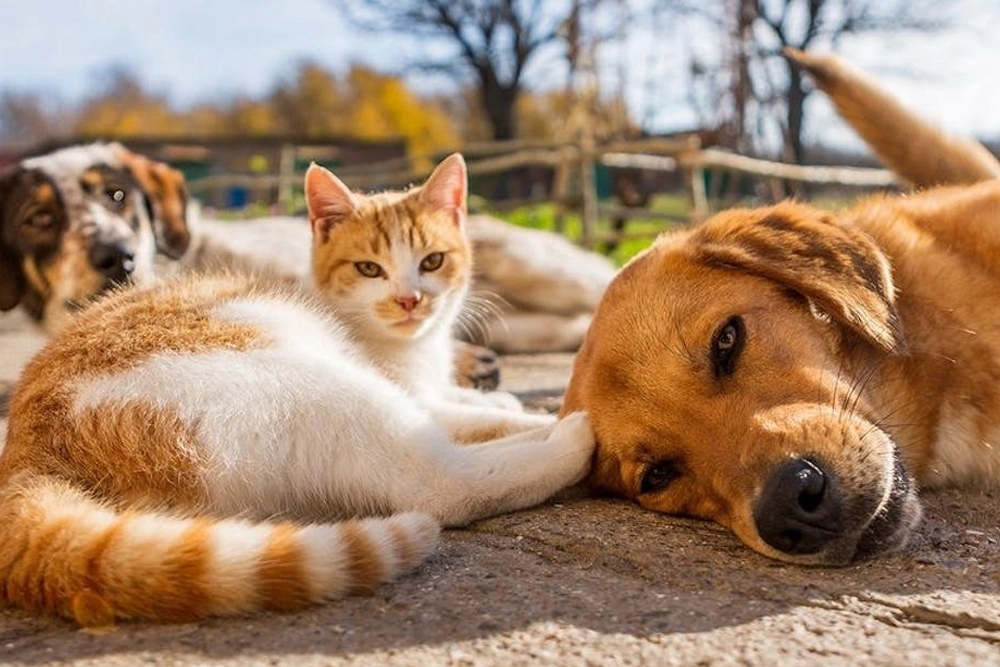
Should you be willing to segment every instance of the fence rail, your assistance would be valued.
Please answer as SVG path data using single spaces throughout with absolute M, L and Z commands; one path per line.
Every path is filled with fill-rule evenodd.
M 548 201 L 556 205 L 558 228 L 562 216 L 571 211 L 580 212 L 582 220 L 581 245 L 590 246 L 597 244 L 596 223 L 599 215 L 609 215 L 622 222 L 613 237 L 621 239 L 625 220 L 654 217 L 640 206 L 602 206 L 598 204 L 594 174 L 595 165 L 655 172 L 678 173 L 690 198 L 692 221 L 708 216 L 710 205 L 705 174 L 726 172 L 748 175 L 771 183 L 773 192 L 784 192 L 783 183 L 794 182 L 864 188 L 884 188 L 899 184 L 892 173 L 883 169 L 834 166 L 803 166 L 757 159 L 714 148 L 702 148 L 696 136 L 677 139 L 654 138 L 608 143 L 591 147 L 587 142 L 565 143 L 542 141 L 489 142 L 468 144 L 462 148 L 470 176 L 488 176 L 530 167 L 546 167 L 554 170 L 551 190 L 544 199 L 534 198 L 530 201 Z M 278 174 L 216 174 L 193 180 L 188 184 L 192 194 L 203 195 L 222 189 L 238 187 L 257 192 L 274 192 L 277 205 L 287 205 L 293 192 L 301 186 L 303 173 L 294 169 L 292 160 L 283 160 Z M 382 162 L 342 167 L 337 170 L 338 176 L 356 188 L 364 190 L 402 187 L 422 180 L 430 172 L 413 168 L 409 158 L 397 158 Z M 571 197 L 570 183 L 575 175 L 579 184 L 576 195 Z

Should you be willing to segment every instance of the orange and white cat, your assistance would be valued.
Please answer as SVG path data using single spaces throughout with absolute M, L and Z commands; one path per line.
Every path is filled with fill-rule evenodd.
M 370 587 L 420 562 L 436 543 L 439 522 L 450 527 L 535 504 L 581 479 L 588 472 L 594 444 L 586 415 L 574 414 L 553 425 L 553 419 L 508 409 L 450 385 L 448 336 L 468 284 L 471 258 L 464 237 L 465 167 L 460 155 L 444 160 L 423 186 L 401 193 L 367 196 L 350 193 L 331 173 L 311 167 L 305 187 L 313 229 L 317 296 L 308 296 L 239 276 L 197 277 L 118 293 L 88 308 L 29 363 L 11 399 L 7 443 L 0 460 L 0 600 L 97 626 L 125 617 L 175 621 L 269 609 L 288 610 Z M 476 441 L 487 435 L 496 439 L 460 447 L 455 440 Z M 338 521 L 351 516 L 381 517 Z
M 458 441 L 473 442 L 553 423 L 551 415 L 525 414 L 516 398 L 505 392 L 486 393 L 454 385 L 454 330 L 472 281 L 473 261 L 471 244 L 465 231 L 467 174 L 464 160 L 456 153 L 443 161 L 420 190 L 363 195 L 353 193 L 332 173 L 314 164 L 306 173 L 306 194 L 313 239 L 312 276 L 315 289 L 330 303 L 353 332 L 355 341 L 384 374 L 417 398 Z

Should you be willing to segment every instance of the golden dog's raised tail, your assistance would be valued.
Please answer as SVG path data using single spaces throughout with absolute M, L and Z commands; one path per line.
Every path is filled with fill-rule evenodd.
M 947 184 L 965 184 L 1000 178 L 1000 162 L 983 146 L 975 141 L 949 136 L 902 104 L 865 74 L 835 56 L 814 54 L 786 47 L 783 52 L 786 57 L 809 73 L 818 87 L 828 95 L 841 115 L 872 148 L 884 164 L 916 188 Z

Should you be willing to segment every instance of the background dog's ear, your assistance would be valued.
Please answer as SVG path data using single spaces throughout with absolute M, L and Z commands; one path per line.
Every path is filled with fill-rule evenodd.
M 814 306 L 868 341 L 887 351 L 899 350 L 904 344 L 895 307 L 895 295 L 890 262 L 870 237 L 859 230 L 840 224 L 832 214 L 799 204 L 783 203 L 771 208 L 749 211 L 730 211 L 717 215 L 699 228 L 691 238 L 702 261 L 738 267 L 782 284 L 807 298 Z
M 163 163 L 154 161 L 126 150 L 122 150 L 122 158 L 126 168 L 139 184 L 151 205 L 153 226 L 159 252 L 173 259 L 177 259 L 185 253 L 190 243 L 191 235 L 186 217 L 187 199 L 183 174 Z
M 2 227 L 7 224 L 7 207 L 16 182 L 25 172 L 19 168 L 14 168 L 0 173 L 0 311 L 8 311 L 18 305 L 25 288 L 25 281 L 18 252 L 10 246 L 6 237 L 8 232 Z

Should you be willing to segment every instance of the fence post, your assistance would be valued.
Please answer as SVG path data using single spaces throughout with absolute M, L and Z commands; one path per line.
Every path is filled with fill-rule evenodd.
M 585 131 L 581 141 L 580 170 L 582 206 L 581 217 L 581 233 L 580 244 L 586 248 L 592 248 L 594 240 L 598 217 L 598 198 L 596 189 L 595 166 L 595 144 L 591 131 Z
M 297 151 L 295 146 L 288 144 L 284 144 L 281 148 L 279 160 L 279 165 L 277 203 L 279 208 L 283 214 L 289 212 L 293 193 L 293 182 L 295 173 L 295 158 Z
M 705 183 L 705 170 L 699 157 L 701 149 L 700 137 L 694 136 L 689 139 L 687 148 L 681 157 L 680 164 L 688 166 L 686 170 L 691 194 L 692 210 L 691 218 L 696 221 L 704 219 L 708 214 L 708 201 Z
M 570 175 L 571 162 L 567 151 L 563 151 L 565 157 L 556 166 L 554 174 L 553 192 L 554 208 L 554 231 L 560 234 L 564 234 L 565 230 L 565 218 L 568 204 Z

